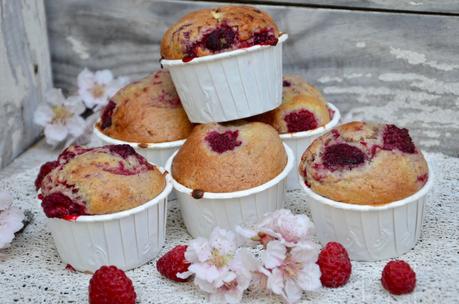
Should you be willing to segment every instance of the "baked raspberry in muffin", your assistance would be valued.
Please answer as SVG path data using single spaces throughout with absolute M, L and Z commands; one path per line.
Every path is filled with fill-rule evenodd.
M 268 14 L 254 7 L 248 6 L 224 6 L 210 9 L 203 9 L 189 13 L 169 28 L 163 36 L 161 43 L 161 54 L 164 59 L 181 59 L 188 61 L 194 58 L 257 45 L 276 45 L 280 34 L 277 25 Z
M 331 120 L 333 113 L 328 109 L 326 101 L 319 91 L 314 87 L 306 82 L 301 76 L 291 75 L 285 75 L 283 78 L 283 95 L 282 104 L 277 108 L 271 111 L 253 117 L 252 120 L 259 121 L 272 125 L 280 134 L 306 131 L 315 129 L 325 125 Z
M 248 123 L 244 122 L 222 125 L 215 123 L 205 124 L 195 127 L 185 143 L 176 154 L 172 164 L 172 177 L 181 184 L 189 188 L 206 192 L 232 192 L 251 188 L 262 184 L 272 179 L 282 172 L 287 162 L 287 156 L 283 145 L 276 131 L 269 125 L 257 122 Z
M 164 189 L 166 182 L 162 173 L 153 165 L 149 163 L 129 145 L 109 145 L 95 148 L 86 148 L 78 146 L 72 146 L 63 151 L 56 161 L 47 163 L 43 165 L 35 183 L 37 188 L 41 190 L 40 196 L 45 214 L 49 217 L 66 218 L 71 216 L 108 214 L 136 207 L 154 198 Z
M 305 183 L 316 193 L 339 202 L 368 205 L 385 204 L 405 198 L 413 194 L 423 187 L 428 178 L 428 167 L 423 155 L 413 142 L 407 129 L 400 128 L 392 124 L 381 124 L 357 121 L 341 125 L 316 139 L 304 153 L 299 167 L 300 173 L 304 178 Z
M 169 142 L 186 138 L 192 130 L 193 126 L 189 120 L 182 106 L 168 71 L 163 70 L 159 70 L 143 79 L 132 83 L 123 88 L 114 95 L 102 112 L 98 128 L 105 134 L 113 138 L 123 140 L 128 142 L 151 143 Z

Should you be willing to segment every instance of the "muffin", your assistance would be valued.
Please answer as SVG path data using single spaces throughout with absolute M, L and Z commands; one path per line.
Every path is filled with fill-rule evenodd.
M 291 75 L 285 75 L 283 78 L 283 93 L 282 104 L 277 108 L 271 111 L 259 115 L 252 118 L 252 120 L 264 122 L 273 126 L 280 134 L 306 131 L 315 129 L 326 125 L 331 119 L 333 115 L 327 106 L 325 99 L 317 89 L 305 81 L 301 76 Z
M 268 125 L 257 122 L 248 123 L 240 122 L 231 124 L 222 125 L 215 123 L 206 124 L 197 126 L 190 135 L 175 157 L 172 164 L 172 175 L 175 180 L 188 188 L 205 192 L 232 192 L 252 188 L 267 182 L 281 173 L 287 162 L 287 156 L 283 145 L 276 131 Z
M 183 17 L 168 29 L 163 36 L 161 43 L 161 56 L 166 59 L 181 59 L 184 61 L 188 61 L 194 58 L 257 45 L 276 45 L 280 34 L 277 25 L 268 14 L 254 7 L 248 6 L 223 6 L 210 9 L 202 9 L 197 11 L 191 12 Z
M 163 70 L 159 70 L 143 79 L 132 83 L 123 88 L 114 95 L 102 112 L 100 121 L 97 126 L 104 134 L 110 137 L 128 142 L 149 143 L 157 143 L 174 141 L 186 138 L 192 130 L 193 126 L 189 120 L 182 106 L 168 71 Z
M 149 163 L 129 145 L 111 145 L 95 148 L 86 148 L 78 146 L 71 146 L 61 153 L 56 161 L 46 163 L 41 167 L 40 172 L 35 182 L 36 187 L 41 190 L 42 207 L 47 217 L 65 218 L 71 216 L 108 214 L 133 208 L 143 204 L 157 196 L 165 187 L 166 181 L 162 173 L 153 165 Z
M 372 205 L 385 204 L 405 198 L 413 194 L 423 187 L 428 178 L 428 167 L 423 155 L 413 142 L 407 129 L 400 128 L 392 124 L 381 124 L 357 121 L 344 124 L 323 135 L 315 140 L 304 153 L 299 167 L 300 173 L 303 177 L 306 185 L 316 193 L 333 200 L 351 204 Z

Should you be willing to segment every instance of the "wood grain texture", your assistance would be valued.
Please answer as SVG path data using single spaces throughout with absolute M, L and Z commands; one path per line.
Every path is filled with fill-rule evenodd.
M 17 1 L 0 1 L 0 66 L 1 70 L 0 93 L 0 168 L 6 165 L 35 141 L 41 131 L 32 123 L 33 113 L 37 105 L 41 100 L 45 90 L 51 87 L 51 75 L 44 5 L 42 0 L 19 0 Z
M 459 30 L 459 18 L 454 17 L 325 9 L 271 6 L 261 6 L 271 13 L 278 22 L 281 29 L 290 35 L 284 53 L 284 71 L 301 74 L 324 91 L 327 98 L 338 106 L 346 119 L 364 119 L 392 122 L 410 128 L 414 136 L 423 148 L 459 156 L 458 120 L 459 102 Z M 77 73 L 85 66 L 94 69 L 110 68 L 117 74 L 138 78 L 159 67 L 159 44 L 162 34 L 168 26 L 188 11 L 214 5 L 209 3 L 182 1 L 162 1 L 138 0 L 129 4 L 122 0 L 103 0 L 95 2 L 88 0 L 68 0 L 64 1 L 46 1 L 55 85 L 70 90 L 74 90 Z
M 436 14 L 459 14 L 459 1 L 455 0 L 373 0 L 238 0 L 238 2 L 247 3 L 263 3 L 279 5 L 288 5 L 305 6 L 339 8 L 370 10 L 377 10 L 400 11 L 419 13 Z M 224 2 L 235 2 L 233 1 L 221 1 Z

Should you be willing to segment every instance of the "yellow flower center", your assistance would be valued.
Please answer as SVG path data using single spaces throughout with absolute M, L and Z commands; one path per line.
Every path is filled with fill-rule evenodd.
M 73 113 L 71 112 L 65 107 L 61 105 L 57 106 L 54 106 L 52 109 L 54 115 L 52 121 L 52 123 L 65 123 L 69 118 L 73 116 Z
M 105 86 L 104 86 L 100 84 L 95 84 L 91 89 L 91 94 L 92 94 L 94 98 L 99 98 L 103 96 L 105 92 Z
M 216 249 L 215 248 L 212 252 L 212 259 L 211 257 L 212 264 L 214 264 L 217 268 L 221 268 L 227 265 L 231 259 L 231 256 L 226 255 L 228 256 L 221 255 L 219 251 Z

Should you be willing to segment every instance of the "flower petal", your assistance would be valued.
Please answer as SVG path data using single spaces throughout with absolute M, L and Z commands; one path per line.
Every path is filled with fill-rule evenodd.
M 77 115 L 74 115 L 70 118 L 69 118 L 66 124 L 68 131 L 72 136 L 77 137 L 83 134 L 86 126 L 86 124 L 85 120 L 81 117 Z
M 48 144 L 54 145 L 62 141 L 67 137 L 68 133 L 66 126 L 59 124 L 49 124 L 45 126 L 44 132 L 46 140 Z
M 0 212 L 0 225 L 1 229 L 0 238 L 0 249 L 8 247 L 11 242 L 14 238 L 14 233 L 20 230 L 23 226 L 24 214 L 19 208 L 11 207 L 7 209 Z
M 211 249 L 210 245 L 206 239 L 201 237 L 198 238 L 190 241 L 188 245 L 188 247 L 185 253 L 185 257 L 187 261 L 191 263 L 204 262 L 211 258 Z
M 200 288 L 202 290 L 208 293 L 214 293 L 216 292 L 216 288 L 210 283 L 205 280 L 203 280 L 199 278 L 195 277 L 194 282 L 194 284 Z
M 86 109 L 83 103 L 81 96 L 74 95 L 76 96 L 71 96 L 67 98 L 65 102 L 65 106 L 74 114 L 78 115 L 82 114 L 85 110 Z
M 237 248 L 236 240 L 236 236 L 234 232 L 217 227 L 212 231 L 212 232 L 209 238 L 209 242 L 212 248 L 217 249 L 220 253 L 222 255 L 234 254 Z
M 265 252 L 264 250 L 262 253 L 262 261 L 265 267 L 269 269 L 271 269 L 280 266 L 283 262 L 286 257 L 286 252 L 287 250 L 285 246 L 279 241 L 275 240 L 268 242 Z
M 192 264 L 190 265 L 188 270 L 192 272 L 196 275 L 196 277 L 200 279 L 205 280 L 210 283 L 214 281 L 220 277 L 222 272 L 213 265 L 208 264 L 204 263 L 195 263 L 197 264 Z
M 51 122 L 54 115 L 53 110 L 48 105 L 44 104 L 40 104 L 35 111 L 34 114 L 33 120 L 35 124 L 42 126 L 44 126 L 50 122 Z
M 111 71 L 107 69 L 104 70 L 96 71 L 94 75 L 94 77 L 95 81 L 99 84 L 104 84 L 106 85 L 110 83 L 113 79 L 113 75 Z
M 320 278 L 321 274 L 319 266 L 314 262 L 315 263 L 309 263 L 304 265 L 304 266 L 300 271 L 296 279 L 297 283 L 302 289 L 307 291 L 311 291 L 319 289 L 322 285 L 321 284 Z
M 311 241 L 305 241 L 298 243 L 296 246 L 291 249 L 291 254 L 293 259 L 298 262 L 303 263 L 314 263 L 317 261 L 319 252 L 319 245 Z
M 87 108 L 92 109 L 96 104 L 95 99 L 89 90 L 80 90 L 79 93 L 84 103 Z
M 298 302 L 301 298 L 303 293 L 301 288 L 297 285 L 295 281 L 291 279 L 287 279 L 285 283 L 285 296 L 288 303 L 294 303 Z
M 63 94 L 61 89 L 58 89 L 54 88 L 49 90 L 45 93 L 45 96 L 46 102 L 54 106 L 63 104 L 65 100 L 65 98 Z
M 267 286 L 267 288 L 276 294 L 280 295 L 284 295 L 283 287 L 284 289 L 284 282 L 283 275 L 280 269 L 276 268 L 275 268 L 268 277 Z
M 11 206 L 13 199 L 11 195 L 9 193 L 5 192 L 0 192 L 0 211 L 7 209 Z
M 83 90 L 87 90 L 93 86 L 95 82 L 95 80 L 94 73 L 93 73 L 89 70 L 86 68 L 84 68 L 79 74 L 77 78 L 78 85 L 79 89 L 79 91 Z

